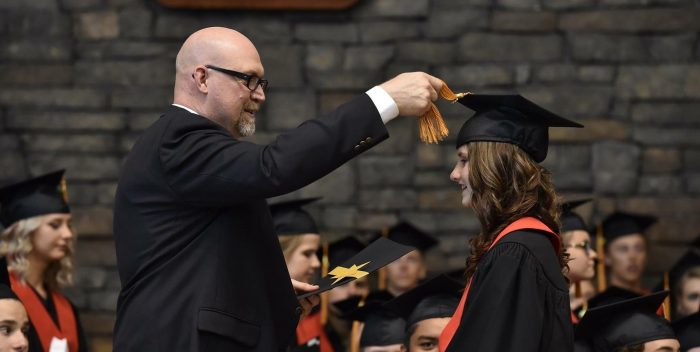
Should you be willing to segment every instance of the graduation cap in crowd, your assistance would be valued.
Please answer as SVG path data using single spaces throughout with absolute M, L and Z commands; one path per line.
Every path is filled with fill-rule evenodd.
M 593 199 L 587 198 L 585 199 L 575 200 L 566 202 L 562 204 L 562 213 L 560 218 L 561 226 L 561 232 L 574 231 L 579 230 L 588 231 L 588 227 L 586 226 L 585 222 L 582 217 L 573 211 L 577 207 L 589 202 Z
M 639 234 L 644 235 L 646 230 L 658 220 L 655 216 L 629 213 L 619 211 L 610 215 L 603 220 L 602 229 L 605 240 L 606 246 L 617 238 L 633 234 Z
M 7 267 L 7 262 L 5 257 L 0 258 L 0 299 L 11 299 L 20 300 L 11 289 L 11 284 Z
M 388 346 L 403 343 L 405 331 L 405 321 L 392 311 L 384 307 L 384 303 L 394 298 L 388 291 L 374 291 L 362 300 L 364 305 L 355 308 L 342 316 L 343 319 L 365 323 L 359 341 L 359 348 L 363 348 L 371 346 Z
M 420 252 L 425 252 L 438 244 L 438 240 L 426 232 L 407 221 L 402 221 L 397 224 L 389 228 L 384 235 L 386 237 L 398 243 L 411 246 L 417 248 Z
M 660 283 L 656 285 L 656 290 L 667 290 L 671 289 L 673 293 L 667 300 L 666 305 L 668 307 L 667 316 L 671 316 L 675 314 L 676 308 L 676 294 L 678 290 L 682 290 L 681 283 L 683 275 L 690 270 L 694 268 L 700 268 L 700 248 L 691 246 L 687 252 L 677 261 L 669 271 L 665 272 L 663 278 Z
M 321 199 L 319 197 L 283 201 L 269 205 L 275 231 L 278 236 L 287 235 L 318 234 L 319 232 L 316 223 L 311 215 L 301 207 Z
M 464 288 L 462 284 L 454 280 L 443 274 L 435 277 L 386 303 L 386 307 L 405 319 L 406 323 L 406 329 L 421 321 L 434 318 L 439 318 L 452 317 L 459 303 L 461 295 L 460 291 Z
M 656 314 L 657 310 L 667 295 L 669 291 L 662 291 L 650 295 L 631 299 L 590 309 L 580 322 L 576 328 L 577 339 L 588 341 L 594 351 L 614 351 L 625 346 L 635 345 L 662 339 L 674 339 L 675 335 L 669 323 L 664 319 Z
M 358 248 L 356 243 L 363 244 L 353 237 L 346 237 L 346 238 L 328 246 L 329 258 L 330 267 L 328 272 L 317 284 L 320 288 L 313 292 L 306 293 L 298 296 L 299 299 L 324 292 L 365 276 L 390 263 L 415 249 L 413 247 L 402 245 L 385 238 L 380 238 L 375 241 L 354 255 L 346 257 L 351 251 L 340 251 L 349 249 L 353 250 Z M 347 246 L 354 247 L 354 248 L 347 248 Z
M 354 312 L 363 306 L 370 304 L 377 303 L 382 304 L 394 298 L 392 294 L 385 290 L 381 290 L 379 291 L 371 291 L 366 297 L 358 296 L 352 296 L 341 301 L 336 302 L 332 304 L 341 312 L 340 317 L 347 320 L 358 320 L 353 318 L 356 316 Z
M 624 301 L 631 299 L 640 297 L 641 295 L 635 292 L 622 288 L 615 286 L 609 286 L 606 290 L 593 296 L 588 302 L 588 308 L 591 309 L 597 307 L 608 305 L 619 302 Z
M 681 351 L 687 351 L 693 348 L 700 347 L 700 312 L 698 312 L 678 320 L 672 323 L 673 329 L 681 345 Z
M 0 222 L 3 226 L 8 227 L 17 221 L 36 216 L 54 213 L 70 213 L 66 185 L 63 176 L 65 170 L 61 170 L 0 188 Z
M 520 95 L 481 95 L 467 94 L 457 101 L 476 112 L 470 119 L 465 122 L 458 133 L 456 147 L 458 148 L 467 143 L 475 141 L 488 141 L 514 144 L 522 149 L 536 162 L 541 162 L 546 158 L 549 140 L 548 127 L 584 127 L 581 124 L 568 120 L 549 111 L 528 100 Z

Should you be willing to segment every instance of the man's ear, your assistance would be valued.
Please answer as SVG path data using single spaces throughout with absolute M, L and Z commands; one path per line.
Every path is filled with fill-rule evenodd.
M 197 66 L 192 76 L 197 89 L 198 90 L 203 93 L 208 93 L 208 89 L 207 80 L 208 77 L 207 70 L 204 66 Z

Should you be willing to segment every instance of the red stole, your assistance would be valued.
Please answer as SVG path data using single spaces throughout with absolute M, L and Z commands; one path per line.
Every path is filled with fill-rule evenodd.
M 315 313 L 303 318 L 299 323 L 296 329 L 296 334 L 298 345 L 305 344 L 312 339 L 319 338 L 320 342 L 320 352 L 334 352 L 323 325 L 321 324 L 320 313 Z
M 510 233 L 520 230 L 527 229 L 532 229 L 542 231 L 549 235 L 550 240 L 554 247 L 556 252 L 559 254 L 561 246 L 559 236 L 538 219 L 531 217 L 525 217 L 514 222 L 501 231 L 493 241 L 488 250 L 492 248 L 504 237 Z M 439 340 L 439 351 L 444 352 L 454 336 L 460 324 L 466 301 L 470 288 L 473 276 L 469 280 L 464 291 L 459 304 L 454 314 L 441 334 Z
M 57 327 L 38 296 L 29 285 L 23 284 L 16 278 L 14 274 L 10 274 L 11 285 L 12 289 L 22 302 L 33 326 L 36 331 L 44 351 L 49 351 L 51 343 L 53 337 L 60 339 L 66 338 L 70 352 L 77 352 L 79 347 L 78 339 L 76 318 L 71 305 L 67 299 L 59 293 L 52 290 L 49 292 L 53 300 L 58 318 L 59 324 L 62 329 Z

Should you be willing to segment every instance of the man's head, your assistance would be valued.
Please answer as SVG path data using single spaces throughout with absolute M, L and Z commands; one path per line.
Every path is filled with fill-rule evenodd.
M 645 232 L 658 219 L 653 216 L 620 212 L 616 212 L 605 218 L 602 224 L 606 250 L 605 257 L 606 265 L 610 268 L 611 282 L 616 285 L 621 285 L 625 287 L 631 287 L 638 286 L 647 263 L 647 246 Z
M 264 75 L 264 69 L 257 50 L 251 41 L 241 33 L 231 29 L 220 27 L 210 27 L 195 32 L 184 42 L 176 58 L 176 76 L 173 102 L 189 107 L 201 115 L 221 125 L 237 138 L 252 135 L 255 131 L 255 115 L 265 100 L 264 89 L 267 83 L 260 80 Z

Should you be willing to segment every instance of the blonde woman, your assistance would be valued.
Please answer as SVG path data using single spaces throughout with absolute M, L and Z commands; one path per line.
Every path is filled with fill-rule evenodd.
M 71 226 L 71 217 L 62 170 L 1 188 L 0 191 L 0 219 L 4 228 L 0 238 L 0 256 L 6 256 L 13 290 L 23 303 L 27 311 L 31 325 L 29 336 L 29 352 L 54 351 L 86 351 L 87 347 L 76 309 L 72 304 L 59 290 L 63 287 L 72 284 L 72 261 L 75 233 Z

